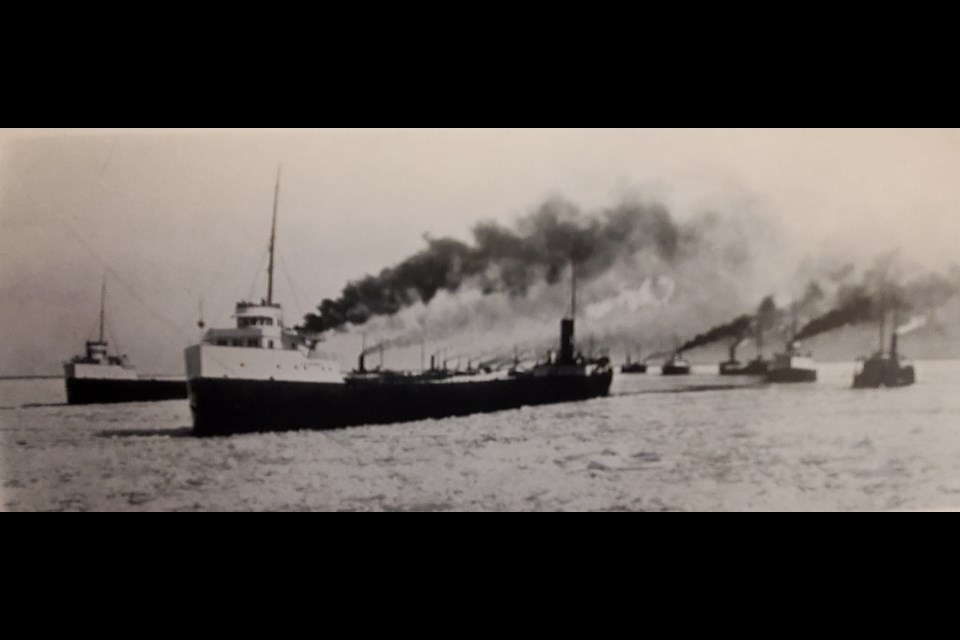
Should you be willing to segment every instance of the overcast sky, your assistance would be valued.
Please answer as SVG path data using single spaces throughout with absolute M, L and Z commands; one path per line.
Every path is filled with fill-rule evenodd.
M 198 301 L 203 298 L 208 324 L 228 325 L 235 300 L 264 294 L 263 266 L 277 166 L 283 164 L 278 248 L 282 258 L 276 287 L 291 324 L 323 298 L 336 295 L 346 281 L 390 265 L 422 247 L 423 233 L 468 239 L 471 226 L 483 218 L 507 223 L 557 194 L 587 209 L 605 207 L 635 193 L 664 200 L 681 218 L 706 210 L 750 209 L 783 227 L 785 264 L 805 256 L 846 255 L 861 261 L 892 248 L 934 269 L 960 261 L 960 137 L 957 130 L 542 130 L 298 130 L 0 129 L 0 318 L 5 334 L 0 350 L 0 375 L 58 372 L 60 362 L 80 350 L 96 327 L 101 275 L 108 271 L 110 336 L 146 372 L 181 372 L 183 346 L 195 338 Z

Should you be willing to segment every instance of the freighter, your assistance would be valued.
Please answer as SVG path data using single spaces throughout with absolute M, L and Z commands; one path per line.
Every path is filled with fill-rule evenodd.
M 648 370 L 648 366 L 641 356 L 637 361 L 632 361 L 632 353 L 628 351 L 625 362 L 621 367 L 621 373 L 626 374 L 645 374 Z M 642 351 L 637 354 L 642 356 Z
M 861 360 L 858 369 L 854 377 L 853 388 L 862 389 L 888 387 L 903 387 L 912 385 L 916 383 L 916 374 L 915 367 L 899 354 L 898 342 L 899 337 L 896 327 L 892 333 L 889 353 L 884 353 L 886 324 L 886 318 L 881 316 L 880 325 L 880 346 L 878 352 L 868 359 Z
M 527 369 L 504 372 L 478 370 L 466 376 L 435 369 L 417 374 L 367 370 L 362 352 L 355 372 L 342 374 L 337 358 L 317 350 L 318 341 L 284 326 L 282 308 L 273 300 L 273 278 L 279 184 L 278 176 L 270 241 L 267 297 L 258 303 L 242 302 L 236 305 L 236 327 L 208 330 L 201 343 L 187 348 L 185 353 L 188 388 L 195 433 L 201 436 L 282 430 L 329 429 L 360 425 L 394 423 L 512 409 L 530 405 L 578 401 L 608 395 L 613 373 L 608 358 L 590 359 L 575 352 L 575 324 L 576 294 L 574 285 L 570 316 L 562 320 L 559 353 Z
M 678 351 L 673 354 L 661 367 L 661 373 L 665 376 L 684 376 L 691 374 L 691 366 L 689 362 L 685 360 L 682 353 Z
M 186 399 L 187 395 L 186 381 L 152 378 L 141 378 L 126 355 L 111 355 L 104 335 L 105 315 L 106 281 L 104 281 L 101 291 L 101 302 L 98 340 L 86 342 L 85 354 L 74 358 L 64 363 L 64 377 L 68 404 L 98 404 Z

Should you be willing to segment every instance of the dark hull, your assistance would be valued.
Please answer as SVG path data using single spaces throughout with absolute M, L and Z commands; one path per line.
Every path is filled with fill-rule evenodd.
M 766 378 L 767 382 L 779 384 L 806 383 L 812 383 L 817 382 L 818 374 L 817 370 L 801 369 L 775 369 L 768 372 Z
M 863 372 L 855 376 L 853 387 L 859 389 L 896 388 L 910 386 L 916 384 L 916 375 L 915 370 L 912 366 L 904 367 L 884 365 L 870 366 L 868 362 Z
M 769 367 L 767 362 L 761 361 L 755 361 L 748 364 L 743 364 L 739 362 L 726 362 L 721 364 L 719 370 L 720 375 L 727 376 L 763 376 L 767 375 Z
M 664 366 L 662 369 L 662 375 L 667 376 L 683 376 L 691 374 L 691 368 L 686 366 Z
M 586 400 L 607 395 L 612 381 L 612 370 L 592 376 L 525 377 L 477 382 L 435 383 L 423 382 L 393 383 L 350 381 L 345 384 L 260 381 L 225 379 L 194 379 L 189 382 L 191 406 L 195 433 L 201 436 L 270 431 L 341 428 L 351 426 L 396 423 L 514 409 L 524 406 Z
M 158 401 L 180 399 L 187 399 L 187 383 L 182 380 L 121 380 L 78 378 L 65 378 L 66 390 L 68 404 L 103 404 Z
M 626 374 L 643 374 L 647 373 L 648 369 L 647 365 L 641 364 L 632 364 L 628 365 L 623 365 L 621 368 L 621 373 Z

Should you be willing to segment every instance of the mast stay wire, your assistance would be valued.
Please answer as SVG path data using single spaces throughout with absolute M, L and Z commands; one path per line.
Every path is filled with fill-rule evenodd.
M 305 316 L 304 309 L 305 309 L 298 292 L 285 261 L 282 253 L 279 254 L 281 270 L 284 274 L 296 306 L 295 310 L 297 317 L 302 318 Z
M 93 259 L 99 263 L 103 268 L 121 287 L 131 298 L 138 302 L 146 309 L 170 331 L 179 338 L 186 338 L 188 342 L 193 338 L 187 335 L 178 324 L 141 297 L 130 283 L 105 260 L 97 252 L 65 218 L 54 214 L 64 227 L 61 227 L 70 233 L 65 233 L 90 255 Z

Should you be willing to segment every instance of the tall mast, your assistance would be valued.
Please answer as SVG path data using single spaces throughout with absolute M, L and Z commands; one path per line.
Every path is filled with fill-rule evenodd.
M 99 322 L 99 343 L 104 343 L 105 309 L 106 281 L 106 276 L 104 275 L 103 277 L 101 295 L 100 315 Z
M 268 284 L 267 305 L 273 305 L 273 290 L 274 262 L 276 238 L 276 227 L 279 197 L 280 193 L 280 183 L 282 164 L 278 168 L 275 190 L 275 194 L 269 251 Z

